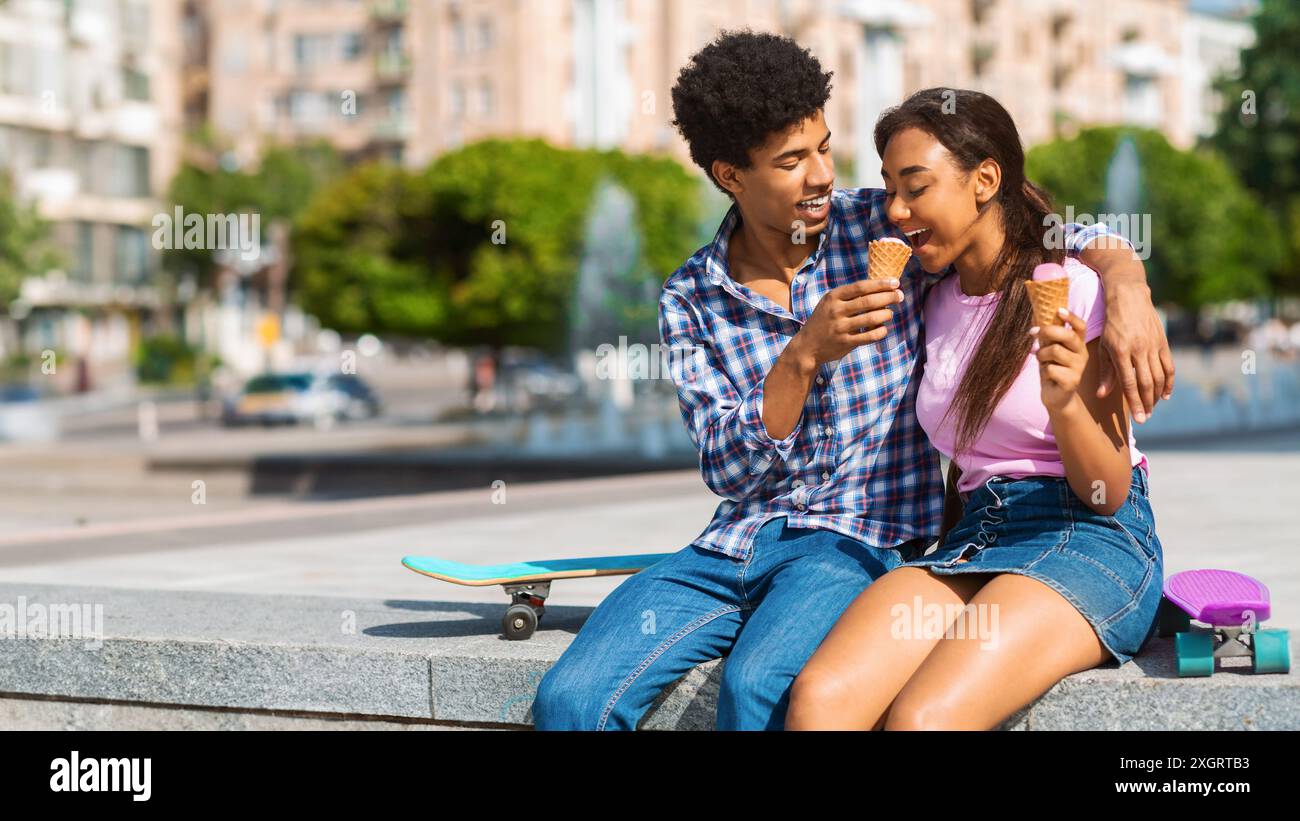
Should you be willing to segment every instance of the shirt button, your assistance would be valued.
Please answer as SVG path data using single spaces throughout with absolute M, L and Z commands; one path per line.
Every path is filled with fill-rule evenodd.
M 794 277 L 795 282 L 799 283 L 803 283 L 805 279 L 805 275 L 799 274 Z
M 798 506 L 797 504 L 797 509 L 801 511 L 805 511 L 807 508 L 805 504 L 799 504 Z
M 833 431 L 831 427 L 825 426 L 822 430 L 823 437 L 828 438 L 832 436 Z
M 717 285 L 721 283 L 721 276 L 715 273 L 710 275 L 709 279 L 712 284 Z
M 823 472 L 822 475 L 822 480 L 827 482 L 830 478 L 830 473 L 828 472 Z
M 820 385 L 824 385 L 825 381 L 823 377 L 819 376 L 816 379 L 816 384 Z
M 791 483 L 793 488 L 801 488 L 805 483 L 801 480 L 795 480 Z

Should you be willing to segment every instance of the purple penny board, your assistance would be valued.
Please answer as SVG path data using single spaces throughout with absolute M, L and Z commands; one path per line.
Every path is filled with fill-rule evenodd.
M 1213 627 L 1240 627 L 1250 619 L 1259 624 L 1266 621 L 1271 614 L 1269 590 L 1265 585 L 1253 578 L 1237 572 L 1215 569 L 1203 569 L 1176 573 L 1164 581 L 1164 595 L 1193 619 Z M 1248 620 L 1247 612 L 1253 615 Z

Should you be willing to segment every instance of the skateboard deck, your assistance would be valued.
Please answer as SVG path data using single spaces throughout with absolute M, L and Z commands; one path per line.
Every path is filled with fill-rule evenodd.
M 1208 625 L 1229 627 L 1240 626 L 1248 619 L 1263 623 L 1271 614 L 1269 589 L 1256 579 L 1233 571 L 1206 569 L 1177 573 L 1165 581 L 1164 595 L 1187 613 L 1189 617 Z
M 475 565 L 431 557 L 409 556 L 403 558 L 402 564 L 418 573 L 459 585 L 478 586 L 593 576 L 633 574 L 672 554 L 671 553 L 648 554 L 543 560 L 493 565 Z
M 406 556 L 401 563 L 412 571 L 450 583 L 467 586 L 501 585 L 512 601 L 501 624 L 506 639 L 521 640 L 530 638 L 544 612 L 544 603 L 549 594 L 551 581 L 561 579 L 634 574 L 672 555 L 671 553 L 553 559 L 492 565 L 477 565 L 424 556 Z
M 1159 635 L 1174 635 L 1179 676 L 1209 676 L 1214 672 L 1215 659 L 1238 656 L 1250 656 L 1255 672 L 1290 672 L 1289 632 L 1277 629 L 1262 630 L 1257 626 L 1272 615 L 1268 587 L 1251 576 L 1216 568 L 1178 572 L 1165 580 L 1159 618 Z M 1190 620 L 1199 622 L 1207 628 L 1193 628 Z

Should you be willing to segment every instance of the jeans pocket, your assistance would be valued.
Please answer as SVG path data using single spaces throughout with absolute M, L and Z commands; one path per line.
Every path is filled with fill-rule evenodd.
M 1133 488 L 1126 502 L 1114 515 L 1101 517 L 1107 526 L 1124 533 L 1134 548 L 1148 560 L 1154 561 L 1158 558 L 1154 540 L 1154 529 L 1148 506 L 1137 488 Z

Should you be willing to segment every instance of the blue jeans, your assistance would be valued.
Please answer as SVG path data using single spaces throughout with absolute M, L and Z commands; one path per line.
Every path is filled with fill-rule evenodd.
M 743 561 L 693 545 L 628 578 L 596 608 L 566 651 L 541 681 L 531 712 L 536 729 L 633 730 L 660 692 L 699 664 L 726 656 L 716 717 L 718 729 L 782 729 L 794 679 L 844 610 L 868 584 L 919 551 L 912 547 L 877 549 L 834 531 L 786 527 L 785 516 L 767 521 L 756 535 L 748 561 Z
M 1149 499 L 1148 477 L 1140 467 L 1133 467 L 1127 501 L 1111 517 L 1097 513 L 1074 493 L 1065 478 L 1034 476 L 1017 479 L 997 475 L 973 491 L 962 518 L 935 552 L 908 563 L 941 575 L 972 573 L 1013 573 L 1037 579 L 1060 593 L 1093 627 L 1099 639 L 1119 664 L 1131 661 L 1158 630 L 1157 615 L 1163 588 L 1163 553 Z

